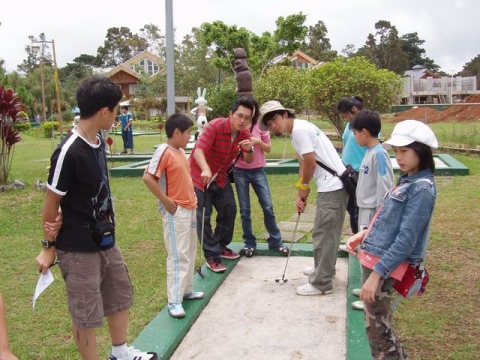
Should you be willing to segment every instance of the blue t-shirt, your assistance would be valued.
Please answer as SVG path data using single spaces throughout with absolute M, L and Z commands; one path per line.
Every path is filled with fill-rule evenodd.
M 120 116 L 120 121 L 122 126 L 122 130 L 127 126 L 129 121 L 134 119 L 131 113 L 127 112 L 128 113 L 122 114 Z M 132 131 L 132 125 L 131 125 L 127 131 Z
M 350 164 L 354 169 L 358 171 L 367 149 L 368 148 L 359 146 L 355 138 L 353 130 L 350 128 L 349 123 L 347 123 L 342 136 L 343 142 L 342 159 L 345 164 Z

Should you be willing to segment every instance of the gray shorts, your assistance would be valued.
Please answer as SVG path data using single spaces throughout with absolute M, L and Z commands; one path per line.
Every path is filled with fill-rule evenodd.
M 76 252 L 68 252 L 57 250 L 57 254 L 62 275 L 66 283 L 68 305 L 73 325 L 82 328 L 92 328 L 101 326 L 105 316 L 109 316 L 131 308 L 133 301 L 133 294 L 131 282 L 119 248 L 115 246 L 107 250 L 92 253 Z

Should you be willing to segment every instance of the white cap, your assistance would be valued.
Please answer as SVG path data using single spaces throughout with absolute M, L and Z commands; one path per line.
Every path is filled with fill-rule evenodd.
M 405 120 L 400 122 L 395 126 L 390 139 L 383 143 L 383 147 L 387 150 L 391 149 L 394 146 L 399 147 L 406 146 L 416 141 L 426 145 L 434 149 L 438 148 L 438 142 L 432 130 L 425 124 L 416 120 Z
M 272 101 L 268 101 L 261 106 L 260 112 L 260 116 L 258 120 L 258 125 L 261 131 L 267 131 L 269 130 L 267 126 L 263 123 L 263 119 L 266 114 L 270 112 L 281 110 L 284 110 L 289 112 L 293 114 L 294 110 L 283 107 L 283 106 L 279 101 L 275 100 L 270 100 Z

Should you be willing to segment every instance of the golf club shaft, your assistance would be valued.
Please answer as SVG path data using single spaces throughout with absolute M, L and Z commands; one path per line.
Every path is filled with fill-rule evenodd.
M 291 252 L 292 252 L 294 240 L 295 240 L 297 229 L 298 227 L 301 214 L 300 212 L 299 212 L 297 217 L 293 233 L 290 246 L 290 249 L 288 253 L 286 262 L 284 270 L 282 277 L 282 280 L 286 280 L 284 278 L 288 264 Z
M 202 209 L 202 218 L 201 233 L 201 237 L 200 241 L 201 243 L 199 259 L 200 264 L 198 270 L 197 270 L 200 275 L 202 275 L 201 272 L 201 265 L 202 267 L 201 260 L 201 255 L 203 251 L 204 232 L 205 224 L 205 217 L 206 199 L 207 197 L 206 192 L 207 190 L 207 186 L 204 186 L 203 204 Z

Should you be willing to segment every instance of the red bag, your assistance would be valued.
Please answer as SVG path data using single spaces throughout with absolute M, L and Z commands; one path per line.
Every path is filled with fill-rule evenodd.
M 404 298 L 409 298 L 415 295 L 421 296 L 425 292 L 429 277 L 427 269 L 420 270 L 419 268 L 412 265 L 409 265 L 402 279 L 403 280 L 396 280 L 393 285 L 394 289 Z

